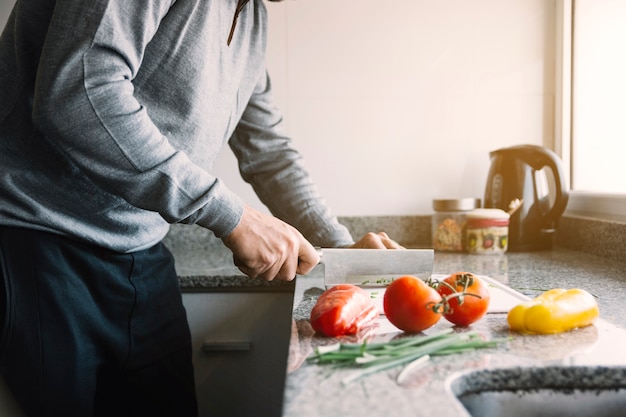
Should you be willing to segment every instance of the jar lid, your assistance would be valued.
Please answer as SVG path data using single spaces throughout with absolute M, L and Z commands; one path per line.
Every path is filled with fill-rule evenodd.
M 495 208 L 476 208 L 466 215 L 468 219 L 509 219 L 510 215 L 503 210 Z
M 481 200 L 474 198 L 462 198 L 460 199 L 437 199 L 433 200 L 432 204 L 435 211 L 469 211 L 481 207 Z

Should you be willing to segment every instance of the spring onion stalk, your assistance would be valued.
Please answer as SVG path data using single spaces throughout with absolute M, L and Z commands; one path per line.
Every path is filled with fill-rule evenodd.
M 483 340 L 477 332 L 453 333 L 453 329 L 449 328 L 433 335 L 405 338 L 379 343 L 346 344 L 342 343 L 318 347 L 313 354 L 307 360 L 308 362 L 323 365 L 331 365 L 338 368 L 354 368 L 355 372 L 342 380 L 342 384 L 348 384 L 369 375 L 398 366 L 409 364 L 398 376 L 398 381 L 403 380 L 411 370 L 424 365 L 431 356 L 454 354 L 484 348 L 495 347 L 506 339 L 502 339 L 487 341 Z
M 413 361 L 403 368 L 401 372 L 398 375 L 396 379 L 397 383 L 399 384 L 403 383 L 407 376 L 416 369 L 424 366 L 430 360 L 430 355 L 424 355 Z

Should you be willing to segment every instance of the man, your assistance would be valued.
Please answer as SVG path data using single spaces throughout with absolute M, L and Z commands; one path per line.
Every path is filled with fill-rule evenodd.
M 151 415 L 184 417 L 196 415 L 190 354 L 189 332 L 170 253 L 160 243 L 171 223 L 195 224 L 212 230 L 232 252 L 239 270 L 252 277 L 287 280 L 310 271 L 319 261 L 314 246 L 400 247 L 383 233 L 367 235 L 357 243 L 325 206 L 282 127 L 282 117 L 272 103 L 271 85 L 265 69 L 266 11 L 261 0 L 98 0 L 18 0 L 0 40 L 0 270 L 1 370 L 17 399 L 29 416 Z M 227 142 L 238 159 L 241 173 L 276 217 L 266 215 L 248 206 L 210 172 L 215 157 Z

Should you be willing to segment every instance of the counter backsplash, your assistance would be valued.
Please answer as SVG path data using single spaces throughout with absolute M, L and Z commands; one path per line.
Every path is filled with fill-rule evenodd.
M 556 233 L 555 246 L 580 251 L 626 263 L 626 223 L 618 220 L 603 220 L 580 214 L 566 212 L 560 219 Z M 369 231 L 377 231 L 384 230 L 393 238 L 404 245 L 412 247 L 431 247 L 431 215 L 423 216 L 395 216 L 361 217 L 341 217 L 340 221 L 348 227 L 355 237 L 360 236 Z
M 610 259 L 626 263 L 626 222 L 617 220 L 605 220 L 595 218 L 581 214 L 573 213 L 567 213 L 560 220 L 557 232 L 557 245 L 561 247 L 584 252 Z
M 626 263 L 626 253 L 624 249 L 626 240 L 626 222 L 615 220 L 603 220 L 579 214 L 567 213 L 561 217 L 557 229 L 555 246 L 575 250 Z M 191 257 L 195 261 L 190 263 L 182 262 L 177 263 L 182 269 L 180 275 L 197 275 L 197 268 L 204 269 L 208 266 L 225 275 L 237 274 L 238 270 L 232 264 L 232 255 L 210 231 L 195 226 L 173 225 L 165 241 L 176 257 L 182 260 Z M 420 248 L 431 247 L 431 215 L 412 216 L 345 216 L 338 219 L 347 226 L 356 239 L 371 231 L 384 231 L 397 241 L 408 247 Z M 206 253 L 205 261 L 208 265 L 198 265 L 197 257 L 198 253 Z M 192 265 L 191 270 L 184 270 L 186 264 Z

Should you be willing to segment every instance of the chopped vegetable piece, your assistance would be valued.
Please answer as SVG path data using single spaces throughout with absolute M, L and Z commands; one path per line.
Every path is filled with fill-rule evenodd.
M 396 380 L 399 384 L 403 383 L 407 376 L 416 369 L 424 366 L 430 359 L 430 355 L 424 355 L 415 360 L 404 367 L 402 371 L 397 376 Z

